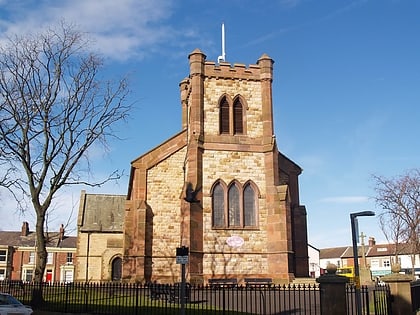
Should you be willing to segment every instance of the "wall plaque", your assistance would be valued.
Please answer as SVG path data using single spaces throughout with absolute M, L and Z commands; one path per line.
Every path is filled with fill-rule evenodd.
M 234 235 L 227 238 L 226 243 L 231 247 L 236 247 L 234 248 L 241 247 L 244 243 L 244 239 L 242 237 L 235 235 Z

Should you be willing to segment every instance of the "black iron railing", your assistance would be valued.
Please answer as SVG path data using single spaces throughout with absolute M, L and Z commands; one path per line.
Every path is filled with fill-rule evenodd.
M 146 314 L 179 314 L 181 298 L 180 284 L 158 284 L 100 283 L 43 283 L 39 284 L 18 282 L 14 283 L 4 281 L 0 283 L 0 291 L 7 292 L 15 296 L 25 304 L 32 304 L 36 310 L 41 310 L 68 313 L 135 315 Z M 314 284 L 243 286 L 194 286 L 187 284 L 185 292 L 185 314 L 202 314 L 206 315 L 215 314 L 231 315 L 260 314 L 302 314 L 317 315 L 321 314 L 319 286 Z M 354 287 L 350 285 L 347 289 L 348 314 L 356 314 L 354 303 Z M 363 314 L 370 314 L 370 301 L 367 287 L 362 287 Z M 34 306 L 32 298 L 35 290 L 42 291 L 42 301 Z

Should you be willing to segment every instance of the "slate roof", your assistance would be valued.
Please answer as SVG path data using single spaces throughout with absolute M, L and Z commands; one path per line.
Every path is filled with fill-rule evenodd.
M 353 247 L 351 246 L 349 246 L 343 254 L 342 257 L 345 258 L 349 258 L 353 257 Z M 362 246 L 358 246 L 357 249 L 358 253 L 359 254 L 357 255 L 361 257 L 363 254 L 363 248 Z M 365 256 L 369 256 L 368 255 L 370 249 L 371 248 L 367 245 L 364 246 Z
M 347 246 L 345 247 L 340 247 L 328 248 L 320 249 L 320 254 L 319 258 L 321 259 L 336 258 L 342 257 L 343 253 L 347 250 L 348 247 Z
M 26 247 L 35 247 L 36 233 L 34 232 L 29 232 L 27 236 L 22 236 L 21 231 L 0 231 L 0 246 Z M 47 235 L 47 247 L 66 248 L 76 248 L 77 237 L 73 236 L 64 236 L 60 242 L 60 232 L 50 232 L 45 235 Z
M 369 256 L 386 256 L 395 255 L 396 251 L 396 245 L 394 244 L 377 244 L 372 247 L 371 248 L 369 252 Z M 411 250 L 409 245 L 407 244 L 399 244 L 397 248 L 399 256 L 400 255 L 409 255 L 411 254 Z
M 98 232 L 123 233 L 126 195 L 96 194 L 88 194 L 82 189 L 79 208 L 78 221 L 78 227 L 81 232 Z

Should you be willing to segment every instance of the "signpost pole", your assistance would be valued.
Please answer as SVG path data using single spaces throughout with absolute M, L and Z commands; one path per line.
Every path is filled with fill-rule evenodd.
M 357 315 L 362 315 L 362 306 L 361 296 L 360 277 L 359 269 L 358 254 L 358 245 L 357 247 L 358 239 L 358 224 L 357 217 L 364 216 L 373 216 L 376 214 L 372 211 L 364 211 L 350 214 L 351 226 L 352 237 L 353 257 L 354 261 L 355 281 L 355 290 L 356 312 Z
M 181 290 L 180 294 L 181 302 L 180 315 L 185 315 L 185 287 L 186 283 L 185 278 L 185 264 L 181 264 Z
M 177 264 L 181 264 L 181 276 L 180 293 L 179 291 L 180 299 L 180 315 L 185 315 L 185 310 L 186 282 L 185 276 L 186 270 L 186 264 L 188 263 L 188 259 L 189 251 L 188 247 L 183 246 L 181 247 L 176 248 L 176 262 Z M 179 288 L 175 288 L 176 291 Z

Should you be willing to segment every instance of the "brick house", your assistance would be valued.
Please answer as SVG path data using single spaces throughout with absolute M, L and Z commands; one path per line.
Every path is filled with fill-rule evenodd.
M 403 243 L 397 245 L 392 243 L 377 244 L 374 237 L 370 237 L 368 244 L 358 246 L 358 262 L 360 267 L 368 266 L 373 279 L 385 275 L 392 273 L 391 268 L 392 264 L 396 262 L 400 264 L 402 273 L 410 274 L 414 271 L 415 277 L 420 277 L 420 253 L 413 253 L 411 249 L 407 244 Z M 344 246 L 346 247 L 325 248 L 320 250 L 320 262 L 321 268 L 325 269 L 328 264 L 332 263 L 340 267 L 354 267 L 353 246 Z M 396 261 L 396 253 L 398 253 L 398 261 Z
M 189 262 L 187 266 L 187 280 L 194 283 L 204 283 L 211 278 L 237 278 L 239 282 L 246 277 L 270 277 L 277 283 L 292 281 L 295 277 L 309 277 L 306 208 L 300 204 L 298 178 L 302 169 L 278 150 L 273 125 L 273 102 L 272 98 L 273 60 L 265 54 L 253 65 L 207 62 L 206 57 L 198 48 L 189 55 L 190 75 L 180 83 L 182 114 L 182 131 L 132 162 L 124 219 L 123 236 L 122 277 L 124 281 L 148 281 L 171 282 L 180 280 L 180 266 L 176 264 L 176 248 L 182 246 L 189 247 Z
M 0 231 L 0 280 L 15 280 L 32 281 L 35 266 L 36 244 L 36 233 L 30 231 L 28 222 L 23 222 L 21 231 Z M 44 281 L 50 282 L 61 281 L 69 282 L 74 281 L 76 244 L 76 237 L 66 236 L 65 231 L 62 225 L 59 232 L 49 232 L 46 234 L 47 244 L 47 263 L 44 277 Z

